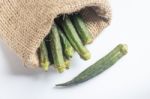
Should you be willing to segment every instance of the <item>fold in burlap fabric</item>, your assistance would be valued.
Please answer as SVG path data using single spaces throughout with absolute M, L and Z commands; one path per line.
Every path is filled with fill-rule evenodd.
M 70 14 L 74 12 L 78 12 L 82 15 L 85 20 L 90 32 L 92 33 L 93 37 L 96 37 L 103 29 L 109 25 L 111 18 L 111 12 L 110 7 L 107 1 L 108 0 L 0 0 L 0 36 L 8 45 L 11 48 L 17 53 L 17 55 L 21 57 L 27 67 L 38 67 L 39 65 L 39 61 L 37 57 L 37 50 L 40 44 L 43 39 L 48 33 L 51 28 L 52 25 L 54 20 L 58 15 L 63 14 Z

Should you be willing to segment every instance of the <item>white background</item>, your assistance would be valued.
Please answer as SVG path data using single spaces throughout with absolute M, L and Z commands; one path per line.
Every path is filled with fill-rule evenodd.
M 15 54 L 13 51 L 9 50 L 7 46 L 0 40 L 0 99 L 93 99 L 91 98 L 98 99 L 150 99 L 150 38 L 150 5 L 149 0 L 112 0 L 111 3 L 113 11 L 113 18 L 111 26 L 104 30 L 104 32 L 95 40 L 93 44 L 88 46 L 88 48 L 92 53 L 92 59 L 86 62 L 82 61 L 76 53 L 75 57 L 72 60 L 71 69 L 62 74 L 56 73 L 53 68 L 47 73 L 40 70 L 32 70 L 26 69 L 21 61 Z M 90 65 L 95 62 L 115 47 L 120 43 L 124 43 L 128 44 L 129 49 L 129 53 L 124 57 L 116 64 L 111 68 L 102 74 L 91 80 L 80 85 L 74 87 L 68 88 L 62 89 L 64 88 L 55 88 L 55 84 L 67 81 L 71 79 L 79 73 Z

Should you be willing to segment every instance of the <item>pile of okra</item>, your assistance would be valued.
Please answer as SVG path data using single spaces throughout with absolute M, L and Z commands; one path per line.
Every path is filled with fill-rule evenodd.
M 50 65 L 54 66 L 54 68 L 56 68 L 58 72 L 62 73 L 64 70 L 69 69 L 70 64 L 70 60 L 73 56 L 75 51 L 77 52 L 82 59 L 86 60 L 90 59 L 91 55 L 87 48 L 85 46 L 86 44 L 90 44 L 93 40 L 93 38 L 87 27 L 83 18 L 80 14 L 76 13 L 77 14 L 65 15 L 61 16 L 55 19 L 53 24 L 49 33 L 44 39 L 41 43 L 41 44 L 38 51 L 40 66 L 46 71 L 48 71 Z

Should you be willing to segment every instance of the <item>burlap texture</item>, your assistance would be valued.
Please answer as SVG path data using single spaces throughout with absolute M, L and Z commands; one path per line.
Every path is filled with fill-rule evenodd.
M 21 57 L 24 62 L 26 66 L 34 68 L 39 66 L 39 61 L 36 53 L 39 46 L 44 37 L 47 35 L 53 23 L 54 18 L 61 14 L 69 14 L 75 12 L 80 12 L 85 20 L 90 32 L 92 33 L 93 37 L 96 37 L 103 29 L 109 25 L 111 18 L 111 12 L 109 4 L 107 0 L 0 0 L 0 37 L 6 42 L 8 46 L 14 50 L 17 54 L 17 55 Z

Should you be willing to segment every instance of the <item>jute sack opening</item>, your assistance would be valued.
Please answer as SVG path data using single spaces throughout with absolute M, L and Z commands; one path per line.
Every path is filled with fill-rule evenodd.
M 54 19 L 59 15 L 64 14 L 70 14 L 74 12 L 78 12 L 82 15 L 85 20 L 90 32 L 92 33 L 93 37 L 96 37 L 103 29 L 109 25 L 111 18 L 111 12 L 110 7 L 107 1 L 108 0 L 0 0 L 0 36 L 8 45 L 11 48 L 17 53 L 17 55 L 21 57 L 24 62 L 26 66 L 34 68 L 39 66 L 39 62 L 37 54 L 37 50 L 40 45 L 41 42 L 49 32 L 53 23 Z

